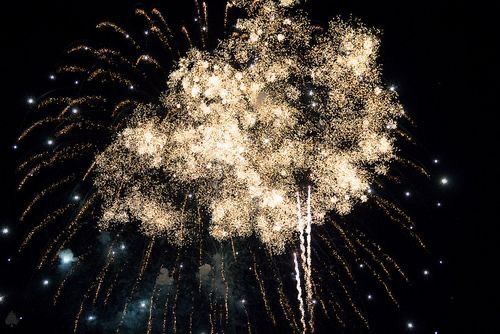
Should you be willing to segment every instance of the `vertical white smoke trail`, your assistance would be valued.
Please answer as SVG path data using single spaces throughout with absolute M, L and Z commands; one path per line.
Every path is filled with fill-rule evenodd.
M 311 251 L 311 226 L 312 222 L 311 205 L 311 188 L 309 185 L 308 189 L 307 206 L 307 223 L 306 227 L 307 241 L 307 261 L 304 267 L 305 278 L 306 288 L 306 297 L 309 314 L 309 318 L 311 330 L 311 332 L 314 332 L 313 321 L 314 317 L 313 316 L 314 309 L 313 298 L 312 282 Z
M 306 333 L 306 332 L 305 311 L 302 296 L 302 292 L 299 267 L 297 256 L 296 252 L 295 254 L 294 252 L 295 275 L 297 292 L 298 292 L 298 298 L 299 306 L 301 313 L 301 320 L 303 331 L 304 334 Z
M 299 235 L 302 268 L 304 275 L 306 295 L 305 297 L 306 303 L 302 300 L 302 295 L 300 294 L 302 308 L 304 304 L 306 304 L 308 313 L 309 326 L 312 332 L 314 331 L 313 322 L 313 310 L 314 306 L 313 301 L 311 259 L 311 226 L 312 222 L 311 205 L 311 188 L 309 187 L 308 189 L 306 222 L 303 220 L 301 207 L 300 196 L 297 192 L 297 220 Z
M 306 251 L 304 234 L 305 226 L 301 211 L 301 207 L 300 196 L 297 192 L 297 211 L 298 227 L 300 244 L 301 256 L 301 260 L 303 268 L 307 265 Z

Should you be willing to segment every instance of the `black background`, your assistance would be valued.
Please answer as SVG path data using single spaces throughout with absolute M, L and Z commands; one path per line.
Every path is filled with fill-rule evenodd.
M 489 333 L 499 332 L 494 323 L 500 311 L 494 296 L 496 288 L 494 272 L 498 264 L 497 253 L 499 237 L 493 232 L 498 219 L 495 213 L 498 149 L 497 130 L 492 117 L 498 109 L 490 99 L 497 89 L 493 83 L 497 54 L 494 50 L 499 37 L 492 34 L 491 10 L 478 2 L 442 1 L 330 1 L 308 0 L 313 17 L 319 20 L 338 15 L 358 17 L 368 25 L 383 29 L 381 60 L 386 81 L 396 84 L 405 107 L 418 126 L 412 131 L 421 150 L 425 152 L 423 163 L 430 166 L 433 158 L 440 158 L 439 167 L 432 167 L 435 175 L 447 175 L 451 181 L 448 189 L 427 193 L 429 203 L 436 197 L 443 201 L 445 207 L 438 213 L 432 213 L 418 222 L 435 260 L 444 259 L 444 265 L 432 270 L 432 282 L 419 282 L 418 277 L 404 294 L 402 311 L 398 318 L 384 316 L 384 310 L 373 311 L 381 324 L 373 328 L 397 328 L 404 333 L 406 321 L 413 320 L 416 333 Z M 0 177 L 0 226 L 8 225 L 13 232 L 7 237 L 0 236 L 0 294 L 9 296 L 0 306 L 0 332 L 9 331 L 4 325 L 5 316 L 12 308 L 8 302 L 23 291 L 24 285 L 32 276 L 33 267 L 23 266 L 23 260 L 15 257 L 16 242 L 24 229 L 15 225 L 22 203 L 16 202 L 15 181 L 16 154 L 12 149 L 15 137 L 24 126 L 27 96 L 42 94 L 48 87 L 48 75 L 70 42 L 90 36 L 96 23 L 106 19 L 124 21 L 132 15 L 137 3 L 129 0 L 43 1 L 27 0 L 1 4 L 0 115 Z M 51 308 L 38 295 L 41 291 L 34 291 L 28 305 L 16 305 L 17 314 L 40 309 L 40 315 L 21 320 L 30 324 L 16 330 L 54 332 L 58 327 L 53 321 L 58 317 L 46 318 L 42 315 L 51 314 Z M 180 20 L 190 18 L 191 1 L 174 0 L 155 3 L 158 7 L 182 13 Z M 12 256 L 12 263 L 7 263 L 7 258 Z

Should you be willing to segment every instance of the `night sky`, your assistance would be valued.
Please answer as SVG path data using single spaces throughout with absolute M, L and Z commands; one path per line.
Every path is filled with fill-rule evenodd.
M 352 16 L 383 31 L 381 57 L 385 81 L 393 84 L 397 88 L 402 103 L 415 122 L 415 127 L 409 130 L 418 144 L 409 155 L 428 169 L 432 179 L 425 181 L 418 176 L 409 175 L 405 183 L 394 186 L 394 191 L 401 193 L 401 205 L 414 219 L 420 235 L 428 246 L 428 253 L 412 246 L 403 248 L 403 254 L 397 254 L 410 276 L 410 284 L 398 283 L 393 287 L 399 296 L 400 310 L 378 300 L 376 294 L 366 309 L 372 333 L 499 333 L 496 323 L 500 309 L 494 296 L 497 282 L 493 273 L 498 264 L 499 235 L 493 232 L 498 220 L 496 216 L 497 146 L 497 129 L 492 120 L 498 106 L 489 103 L 489 97 L 499 89 L 488 82 L 494 78 L 498 53 L 493 52 L 495 39 L 488 36 L 489 10 L 478 2 L 444 1 L 326 1 L 310 0 L 308 6 L 315 21 L 321 22 L 338 15 L 345 17 Z M 92 39 L 95 24 L 103 20 L 115 20 L 126 24 L 137 6 L 149 8 L 153 5 L 170 13 L 176 12 L 176 20 L 190 22 L 192 5 L 180 5 L 190 1 L 159 1 L 140 3 L 126 0 L 46 1 L 25 0 L 3 4 L 1 12 L 1 110 L 0 123 L 1 195 L 0 228 L 8 228 L 8 233 L 0 233 L 0 298 L 0 333 L 70 333 L 74 314 L 66 314 L 64 307 L 51 307 L 50 296 L 53 292 L 43 287 L 42 279 L 51 275 L 49 271 L 38 273 L 32 264 L 39 251 L 35 246 L 19 257 L 17 248 L 27 229 L 17 222 L 25 202 L 15 190 L 19 175 L 14 172 L 22 146 L 16 152 L 12 147 L 18 134 L 26 127 L 27 97 L 41 95 L 50 89 L 49 75 L 60 62 L 63 51 L 76 40 Z M 23 318 L 16 327 L 6 327 L 5 319 L 11 310 Z M 217 10 L 223 7 L 216 1 L 209 1 L 213 21 L 218 21 Z M 362 332 L 355 320 L 344 329 L 345 334 Z M 327 334 L 328 323 L 317 330 Z M 446 178 L 449 182 L 443 186 L 441 178 Z M 384 231 L 374 230 L 379 237 Z

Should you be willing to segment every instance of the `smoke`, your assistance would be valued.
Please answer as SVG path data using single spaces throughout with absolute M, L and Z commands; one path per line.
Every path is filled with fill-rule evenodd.
M 74 256 L 74 253 L 70 250 L 72 249 L 66 249 L 64 250 L 60 251 L 58 255 L 61 262 L 59 263 L 62 265 L 66 265 L 74 262 L 77 261 L 78 258 Z

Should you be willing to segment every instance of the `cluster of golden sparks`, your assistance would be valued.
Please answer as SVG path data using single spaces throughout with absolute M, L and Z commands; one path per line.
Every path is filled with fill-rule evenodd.
M 379 42 L 376 31 L 335 20 L 330 23 L 327 31 L 319 32 L 302 13 L 290 14 L 285 7 L 293 2 L 262 1 L 257 5 L 239 1 L 252 12 L 248 18 L 238 20 L 231 36 L 221 41 L 215 50 L 207 52 L 193 48 L 179 60 L 168 79 L 168 90 L 163 93 L 160 106 L 141 105 L 136 108 L 126 127 L 97 159 L 95 187 L 103 199 L 101 225 L 139 222 L 142 231 L 149 235 L 166 235 L 172 243 L 181 244 L 190 241 L 189 217 L 169 194 L 185 191 L 211 213 L 210 232 L 216 240 L 226 240 L 255 234 L 273 252 L 282 252 L 289 241 L 297 237 L 296 194 L 312 184 L 314 196 L 311 201 L 316 223 L 321 223 L 326 212 L 332 210 L 342 215 L 347 214 L 357 202 L 366 201 L 370 185 L 379 174 L 384 174 L 395 153 L 393 133 L 397 120 L 403 113 L 394 92 L 383 85 L 376 57 Z
M 190 48 L 183 54 L 176 48 L 174 35 L 160 11 L 136 11 L 147 22 L 148 31 L 177 59 L 166 77 L 165 90 L 156 95 L 153 104 L 125 97 L 111 107 L 111 143 L 105 147 L 98 141 L 61 145 L 34 155 L 20 164 L 21 179 L 19 189 L 52 166 L 90 156 L 93 160 L 78 172 L 62 177 L 38 192 L 22 213 L 21 221 L 30 215 L 45 198 L 76 181 L 92 180 L 94 188 L 79 204 L 69 204 L 50 212 L 27 235 L 20 248 L 24 249 L 34 237 L 77 207 L 78 211 L 57 236 L 50 241 L 39 262 L 39 268 L 54 262 L 83 226 L 85 216 L 100 204 L 98 221 L 101 229 L 135 225 L 150 238 L 131 291 L 126 299 L 119 328 L 123 322 L 150 264 L 158 240 L 166 240 L 177 249 L 177 261 L 183 247 L 192 244 L 199 249 L 199 294 L 208 272 L 220 271 L 221 283 L 210 292 L 210 323 L 213 331 L 225 328 L 230 317 L 230 267 L 221 254 L 213 267 L 202 261 L 206 240 L 230 241 L 234 260 L 239 256 L 234 240 L 256 236 L 264 246 L 265 260 L 257 261 L 255 249 L 250 251 L 254 264 L 249 268 L 254 273 L 267 314 L 275 326 L 276 320 L 269 291 L 264 280 L 264 268 L 269 267 L 268 275 L 276 280 L 279 305 L 294 332 L 314 331 L 314 312 L 316 301 L 327 319 L 333 316 L 343 325 L 338 296 L 321 286 L 327 279 L 336 283 L 339 292 L 362 321 L 367 322 L 354 302 L 342 277 L 353 280 L 351 259 L 370 270 L 396 304 L 387 282 L 394 272 L 407 279 L 400 266 L 375 243 L 340 221 L 327 221 L 334 233 L 339 236 L 338 245 L 326 234 L 314 234 L 315 242 L 331 253 L 329 261 L 337 263 L 336 269 L 312 279 L 318 268 L 312 266 L 312 225 L 324 223 L 330 211 L 339 217 L 348 214 L 357 203 L 367 201 L 373 183 L 388 173 L 391 161 L 407 162 L 397 155 L 396 138 L 405 134 L 396 127 L 404 113 L 395 91 L 384 84 L 377 60 L 380 33 L 357 22 L 334 19 L 324 28 L 313 25 L 305 13 L 295 8 L 296 0 L 235 0 L 227 3 L 224 24 L 227 29 L 229 9 L 240 8 L 246 15 L 238 19 L 215 48 L 208 51 L 208 18 L 206 2 L 195 1 L 200 32 L 200 48 L 185 26 L 180 29 Z M 114 31 L 137 52 L 131 56 L 110 48 L 96 48 L 85 45 L 72 47 L 68 54 L 81 53 L 91 55 L 101 66 L 66 65 L 60 68 L 60 73 L 85 73 L 85 83 L 116 83 L 133 91 L 137 86 L 131 75 L 147 80 L 143 65 L 162 73 L 162 61 L 149 53 L 126 31 L 113 23 L 103 22 L 97 28 Z M 107 103 L 107 97 L 92 94 L 73 97 L 47 97 L 36 103 L 39 109 L 63 106 L 61 112 L 37 120 L 20 135 L 19 142 L 47 125 L 59 124 L 58 130 L 48 142 L 50 146 L 77 131 L 105 131 L 107 127 L 94 120 L 78 117 L 81 108 L 98 109 Z M 115 240 L 109 247 L 106 262 L 83 297 L 73 326 L 76 333 L 84 311 L 92 300 L 92 307 L 103 293 L 105 306 L 117 285 L 118 279 L 125 270 L 121 265 L 111 280 L 116 246 Z M 293 254 L 300 321 L 296 320 L 273 256 L 296 249 L 296 241 L 300 250 Z M 184 275 L 179 268 L 167 269 L 162 266 L 150 300 L 147 333 L 152 331 L 153 304 L 159 304 L 163 285 L 178 285 Z M 392 220 L 397 221 L 415 237 L 409 217 L 390 201 L 374 195 L 374 201 Z M 176 312 L 180 291 L 177 286 L 173 297 L 169 294 L 164 305 L 163 328 L 166 332 L 168 310 L 172 311 L 174 332 L 178 329 Z M 60 285 L 54 298 L 57 302 L 75 265 Z M 209 239 L 204 240 L 205 224 L 202 218 L 205 213 L 208 218 Z M 225 300 L 220 303 L 211 296 L 221 290 Z M 316 255 L 316 260 L 326 269 L 328 260 Z M 244 308 L 250 333 L 251 327 L 250 314 Z M 189 325 L 191 331 L 194 308 L 192 304 Z

